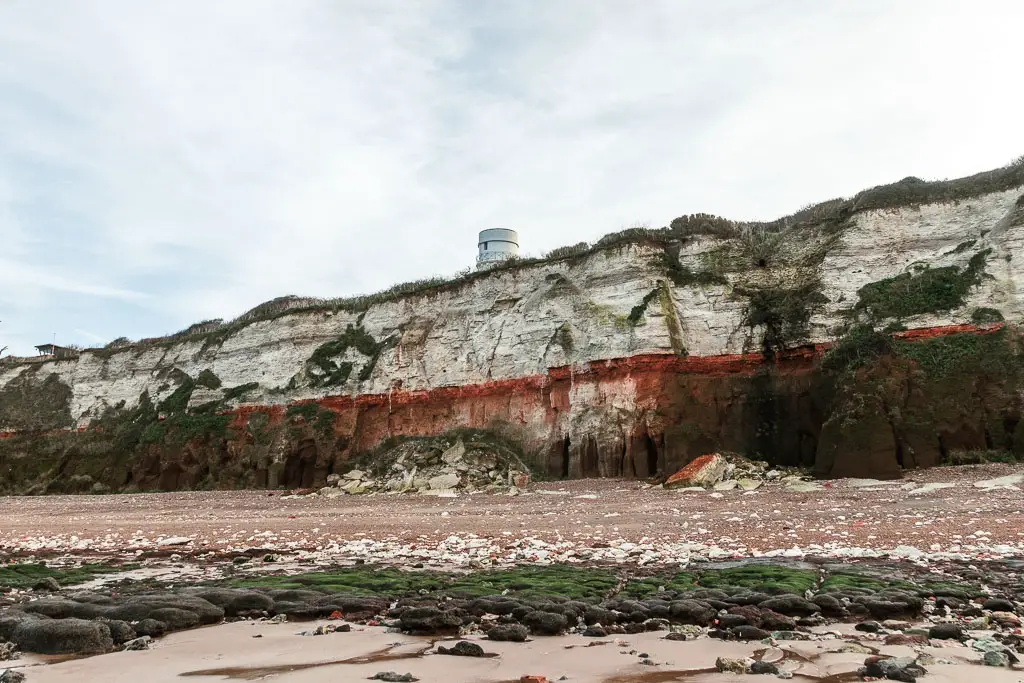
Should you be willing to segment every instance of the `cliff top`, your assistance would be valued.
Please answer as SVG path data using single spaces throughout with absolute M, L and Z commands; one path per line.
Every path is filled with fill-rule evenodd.
M 120 337 L 101 348 L 86 348 L 80 352 L 108 356 L 125 349 L 169 346 L 187 341 L 214 345 L 252 323 L 271 320 L 287 315 L 318 311 L 364 313 L 372 306 L 418 296 L 457 289 L 495 274 L 564 261 L 580 260 L 599 252 L 628 245 L 646 244 L 666 247 L 693 237 L 703 236 L 729 240 L 755 233 L 777 233 L 814 227 L 838 229 L 860 213 L 918 207 L 927 204 L 955 202 L 1024 186 L 1024 155 L 1004 167 L 952 180 L 925 181 L 913 176 L 896 182 L 866 189 L 849 198 L 837 198 L 806 207 L 790 215 L 771 221 L 736 221 L 709 214 L 698 213 L 680 216 L 663 228 L 635 227 L 607 234 L 592 244 L 585 242 L 554 249 L 541 257 L 512 259 L 481 271 L 464 271 L 452 277 L 434 277 L 398 284 L 377 293 L 335 298 L 284 296 L 262 303 L 230 321 L 219 319 L 201 321 L 173 334 L 131 341 Z M 11 365 L 40 359 L 9 357 L 1 360 Z

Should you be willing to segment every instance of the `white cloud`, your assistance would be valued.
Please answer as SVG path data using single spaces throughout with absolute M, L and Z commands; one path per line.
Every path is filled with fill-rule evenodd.
M 499 226 L 517 227 L 529 253 L 588 239 L 640 220 L 659 226 L 684 213 L 707 211 L 738 218 L 772 218 L 806 204 L 909 175 L 957 176 L 999 165 L 1024 152 L 1024 128 L 1016 121 L 1017 35 L 1024 11 L 1018 2 L 919 0 L 848 3 L 737 1 L 707 3 L 558 0 L 517 2 L 273 1 L 57 3 L 53 0 L 13 0 L 0 7 L 0 304 L 8 339 L 21 352 L 56 328 L 83 338 L 154 335 L 202 318 L 231 316 L 261 301 L 290 292 L 326 296 L 363 292 L 436 273 L 450 273 L 472 263 L 477 229 Z

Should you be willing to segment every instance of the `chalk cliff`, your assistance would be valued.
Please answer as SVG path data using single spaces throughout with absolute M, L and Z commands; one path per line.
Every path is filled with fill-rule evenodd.
M 348 300 L 282 299 L 259 307 L 236 321 L 199 325 L 175 336 L 88 350 L 69 360 L 7 360 L 0 370 L 0 489 L 23 491 L 317 485 L 349 458 L 396 436 L 433 434 L 460 427 L 490 428 L 519 443 L 527 457 L 552 476 L 645 476 L 670 472 L 711 449 L 732 450 L 780 463 L 813 466 L 823 475 L 897 476 L 904 467 L 927 466 L 968 451 L 1024 452 L 1019 324 L 1024 311 L 1024 163 L 965 179 L 934 184 L 911 179 L 824 204 L 772 224 L 744 225 L 702 215 L 679 218 L 663 230 L 631 231 L 536 260 L 528 260 L 442 282 L 414 283 L 379 295 Z

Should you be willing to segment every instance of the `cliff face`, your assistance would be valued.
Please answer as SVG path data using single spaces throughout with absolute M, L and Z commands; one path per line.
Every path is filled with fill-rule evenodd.
M 672 471 L 709 449 L 733 450 L 781 463 L 814 466 L 823 474 L 898 476 L 902 467 L 935 465 L 952 451 L 1024 449 L 1024 434 L 1015 439 L 1021 404 L 1017 323 L 1024 315 L 1018 284 L 1024 282 L 1024 183 L 1003 182 L 996 190 L 902 206 L 825 208 L 789 225 L 757 230 L 696 218 L 672 229 L 558 259 L 519 265 L 374 301 L 325 303 L 253 315 L 250 319 L 123 347 L 86 351 L 67 361 L 0 363 L 0 479 L 9 491 L 316 485 L 347 458 L 395 436 L 433 434 L 464 426 L 492 428 L 521 443 L 525 454 L 553 476 L 645 476 Z M 837 342 L 846 354 L 823 367 L 822 353 Z

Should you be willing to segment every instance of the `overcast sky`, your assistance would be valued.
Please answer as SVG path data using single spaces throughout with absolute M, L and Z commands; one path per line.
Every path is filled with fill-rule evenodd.
M 519 230 L 522 252 L 532 255 L 639 223 L 662 226 L 678 215 L 702 211 L 739 219 L 772 219 L 807 204 L 909 176 L 955 177 L 1003 165 L 1024 153 L 1020 41 L 1024 4 L 1018 0 L 704 0 L 366 0 L 0 0 L 0 346 L 20 354 L 50 340 L 87 345 L 173 332 L 199 319 L 234 316 L 263 301 L 289 293 L 327 297 L 375 291 L 401 281 L 455 272 L 474 263 L 477 230 L 501 226 Z

